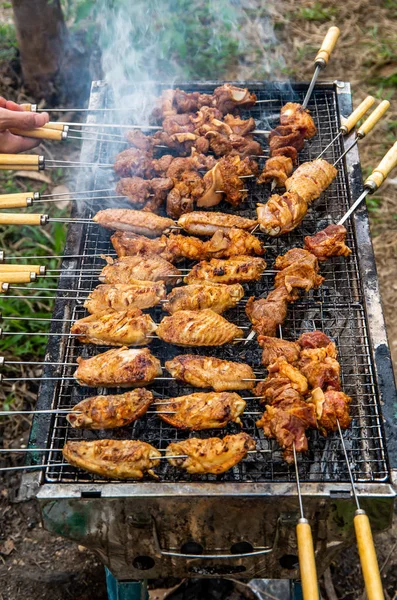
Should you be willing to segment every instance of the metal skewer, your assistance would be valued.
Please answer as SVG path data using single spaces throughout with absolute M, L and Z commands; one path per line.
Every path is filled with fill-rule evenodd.
M 315 70 L 310 84 L 304 100 L 302 106 L 306 109 L 310 99 L 317 80 L 320 72 L 322 70 L 327 66 L 330 56 L 336 44 L 340 34 L 339 28 L 335 26 L 331 26 L 328 30 L 321 47 L 314 60 Z

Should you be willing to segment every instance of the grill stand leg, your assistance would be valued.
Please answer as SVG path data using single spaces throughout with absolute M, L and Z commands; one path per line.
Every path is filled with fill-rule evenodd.
M 149 600 L 146 581 L 120 582 L 115 578 L 109 570 L 105 567 L 106 580 L 107 586 L 108 600 Z

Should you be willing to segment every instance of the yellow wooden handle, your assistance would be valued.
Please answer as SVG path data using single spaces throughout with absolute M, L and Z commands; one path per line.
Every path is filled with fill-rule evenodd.
M 0 213 L 0 225 L 41 225 L 45 219 L 45 215 L 30 213 Z
M 27 271 L 23 272 L 0 273 L 0 283 L 29 283 L 36 280 L 36 275 L 34 272 Z
M 365 137 L 376 125 L 379 121 L 384 115 L 390 107 L 390 102 L 384 99 L 379 105 L 371 114 L 360 127 L 357 132 L 357 135 L 361 138 Z
M 39 166 L 32 165 L 18 164 L 8 165 L 4 165 L 0 164 L 0 170 L 4 170 L 17 171 L 21 170 L 28 171 L 38 171 L 40 170 Z
M 55 122 L 49 122 L 43 126 L 46 129 L 50 129 L 55 130 L 64 131 L 65 127 L 65 125 L 61 123 Z
M 42 128 L 37 128 L 28 130 L 24 130 L 12 128 L 9 130 L 12 134 L 25 137 L 50 140 L 59 141 L 63 140 L 63 131 L 55 130 L 55 129 L 40 127 Z
M 11 208 L 17 208 L 31 206 L 34 193 L 32 192 L 28 192 L 26 193 L 20 193 L 0 195 L 0 209 Z
M 382 583 L 374 544 L 369 520 L 364 511 L 357 511 L 354 520 L 354 525 L 356 534 L 358 549 L 365 586 L 368 600 L 384 600 L 384 596 Z
M 39 166 L 39 155 L 19 154 L 0 154 L 0 165 L 30 165 Z
M 356 125 L 358 122 L 367 112 L 375 102 L 375 98 L 372 96 L 367 96 L 360 104 L 343 123 L 340 129 L 345 134 L 349 133 Z
M 321 66 L 327 65 L 331 54 L 336 44 L 340 34 L 340 29 L 335 26 L 331 26 L 328 30 L 321 47 L 315 58 L 315 64 L 319 64 Z
M 30 103 L 22 103 L 24 104 L 20 104 L 21 108 L 23 108 L 24 111 L 30 111 L 28 112 L 32 111 L 32 106 L 34 106 Z
M 304 600 L 319 600 L 318 585 L 314 549 L 311 528 L 309 523 L 304 519 L 300 519 L 296 529 L 298 546 L 298 551 L 300 575 Z
M 14 264 L 0 264 L 0 273 L 19 272 L 32 272 L 38 275 L 45 274 L 45 267 L 40 265 L 15 264 Z
M 389 174 L 397 165 L 397 140 L 378 165 L 364 183 L 364 186 L 369 188 L 373 191 L 377 190 L 382 184 Z

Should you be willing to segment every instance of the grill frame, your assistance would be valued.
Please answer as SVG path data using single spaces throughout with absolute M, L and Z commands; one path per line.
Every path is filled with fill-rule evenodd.
M 395 429 L 390 413 L 396 395 L 379 296 L 373 252 L 369 234 L 368 216 L 364 205 L 353 217 L 353 232 L 357 246 L 365 249 L 362 254 L 354 255 L 353 260 L 361 279 L 361 290 L 356 289 L 357 299 L 361 296 L 367 329 L 373 381 L 378 390 L 386 420 L 385 426 L 388 440 Z M 117 495 L 124 495 L 123 491 L 132 486 L 139 495 L 144 490 L 150 495 L 155 492 L 168 494 L 170 487 L 174 494 L 190 493 L 193 485 L 196 494 L 225 495 L 225 489 L 218 481 L 216 486 L 204 481 L 175 481 L 169 484 L 148 482 L 129 484 L 120 482 L 113 484 L 102 480 L 73 483 L 44 482 L 45 475 L 41 472 L 25 476 L 34 486 L 43 485 L 40 495 L 56 497 L 78 493 L 93 487 L 105 495 L 114 493 L 117 488 Z M 362 191 L 362 182 L 358 153 L 355 149 L 347 155 L 344 183 L 350 192 L 350 201 Z M 277 487 L 281 496 L 287 482 L 264 481 L 260 482 L 224 482 L 231 494 L 244 494 L 244 490 L 262 494 L 269 494 L 269 486 L 275 494 Z M 344 82 L 320 83 L 316 89 L 333 90 L 340 115 L 347 116 L 351 111 L 350 85 Z M 43 447 L 48 444 L 53 416 L 42 415 L 34 417 L 29 447 Z M 81 246 L 85 226 L 71 224 L 69 228 L 65 254 L 76 252 L 76 248 Z M 49 408 L 48 399 L 54 396 L 57 383 L 46 380 L 41 384 L 37 408 Z M 58 361 L 67 340 L 53 338 L 49 340 L 46 359 Z M 382 488 L 381 481 L 390 482 L 390 467 L 394 468 L 396 464 L 394 448 L 392 448 L 389 465 L 385 456 L 384 476 L 377 479 L 377 483 L 368 483 L 374 491 Z M 106 87 L 102 82 L 93 82 L 90 108 L 95 108 L 102 105 Z M 61 267 L 65 270 L 59 280 L 59 288 L 72 287 L 76 281 L 67 277 L 67 267 L 76 268 L 78 259 L 64 262 Z M 70 305 L 58 297 L 53 318 L 71 318 Z M 180 88 L 209 90 L 217 86 L 219 82 L 180 83 Z M 82 160 L 91 160 L 93 144 L 85 141 L 82 151 Z M 287 236 L 277 243 L 279 253 L 292 246 Z M 339 481 L 327 482 L 346 491 L 347 472 Z M 256 82 L 244 82 L 251 89 L 269 89 L 269 85 Z M 82 190 L 91 179 L 81 174 L 77 183 Z M 312 489 L 321 488 L 324 483 L 309 480 L 308 486 Z M 293 90 L 302 95 L 307 87 L 303 84 L 297 84 Z M 54 373 L 48 365 L 44 372 L 47 377 Z M 384 442 L 383 426 L 379 422 L 378 429 Z M 100 176 L 96 181 L 96 186 L 99 190 L 102 185 Z M 294 477 L 291 471 L 287 481 L 294 482 Z M 322 290 L 316 301 L 324 301 Z M 335 274 L 335 262 L 328 268 Z M 91 394 L 90 388 L 84 388 L 86 396 Z M 95 116 L 89 116 L 88 120 L 95 123 Z M 363 478 L 365 490 L 369 479 Z M 76 206 L 73 216 L 80 215 Z M 324 225 L 317 221 L 317 229 Z M 58 330 L 53 322 L 52 331 Z M 323 147 L 328 142 L 324 138 Z M 344 146 L 350 143 L 343 140 Z M 305 477 L 300 469 L 303 481 Z M 270 252 L 265 256 L 270 259 Z M 285 87 L 286 95 L 289 88 Z M 351 309 L 355 310 L 354 302 Z

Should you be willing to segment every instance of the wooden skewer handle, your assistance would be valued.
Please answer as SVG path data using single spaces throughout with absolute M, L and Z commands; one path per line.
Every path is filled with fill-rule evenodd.
M 0 283 L 29 283 L 36 280 L 36 273 L 32 272 L 25 271 L 25 272 L 0 273 Z
M 32 138 L 59 141 L 64 140 L 63 131 L 43 127 L 29 130 L 24 130 L 11 128 L 9 131 L 15 135 Z
M 297 537 L 300 574 L 302 585 L 303 596 L 304 600 L 319 600 L 318 584 L 315 560 L 314 546 L 313 543 L 311 527 L 307 520 L 300 518 L 296 529 Z
M 365 137 L 376 125 L 379 121 L 384 115 L 390 107 L 390 102 L 384 99 L 379 105 L 371 114 L 365 121 L 357 131 L 357 135 L 361 138 Z
M 16 264 L 0 264 L 0 274 L 8 273 L 13 272 L 17 273 L 18 272 L 31 272 L 37 275 L 41 275 L 45 274 L 46 269 L 44 266 L 38 265 Z
M 329 29 L 324 39 L 321 47 L 315 58 L 315 64 L 323 67 L 327 65 L 331 54 L 335 46 L 340 35 L 340 30 L 337 26 L 333 26 L 329 28 Z
M 46 215 L 29 213 L 0 213 L 0 225 L 40 225 L 45 224 L 46 219 Z
M 362 510 L 357 510 L 354 519 L 354 523 L 360 559 L 365 585 L 368 600 L 384 600 L 384 596 L 381 578 L 375 549 L 372 534 L 370 523 L 367 514 Z
M 32 165 L 17 164 L 13 165 L 1 165 L 0 163 L 0 170 L 4 170 L 17 171 L 21 170 L 28 171 L 39 171 L 40 169 L 38 166 Z
M 40 162 L 40 158 L 38 155 L 20 154 L 0 154 L 0 165 L 5 165 L 9 166 L 12 165 L 16 165 L 20 166 L 23 165 L 33 165 L 38 167 Z
M 36 112 L 37 105 L 29 103 L 24 103 L 19 105 L 25 110 L 23 111 Z
M 367 112 L 375 102 L 375 98 L 372 96 L 367 96 L 360 104 L 343 123 L 340 129 L 345 134 L 349 133 L 355 127 L 358 122 Z
M 377 190 L 382 184 L 389 174 L 397 165 L 397 140 L 381 161 L 364 183 L 364 186 L 370 188 L 371 192 Z
M 43 127 L 43 128 L 48 129 L 56 130 L 60 131 L 64 131 L 66 126 L 61 123 L 53 122 L 47 122 Z
M 33 192 L 28 192 L 26 193 L 20 193 L 0 195 L 0 209 L 11 208 L 17 208 L 26 207 L 32 205 Z

